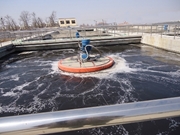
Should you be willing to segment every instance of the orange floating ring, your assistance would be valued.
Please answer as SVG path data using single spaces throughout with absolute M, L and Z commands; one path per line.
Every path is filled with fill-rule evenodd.
M 96 61 L 88 61 L 81 64 L 78 62 L 76 56 L 72 57 L 71 57 L 64 59 L 60 60 L 58 63 L 58 68 L 63 71 L 67 72 L 76 73 L 83 73 L 94 72 L 102 70 L 109 68 L 114 64 L 114 60 L 110 57 L 103 57 L 99 59 Z

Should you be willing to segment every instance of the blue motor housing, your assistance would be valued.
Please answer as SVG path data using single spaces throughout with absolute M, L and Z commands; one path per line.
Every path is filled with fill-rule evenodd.
M 84 60 L 88 58 L 88 55 L 86 53 L 82 53 L 81 56 L 82 59 Z
M 79 38 L 80 36 L 79 32 L 76 32 L 76 38 Z
M 81 49 L 82 51 L 85 51 L 85 47 L 86 47 L 87 52 L 89 53 L 91 49 L 91 46 L 87 46 L 90 43 L 90 40 L 89 39 L 85 39 L 81 41 L 82 42 L 82 48 Z M 87 47 L 86 46 L 87 46 Z
M 89 52 L 90 52 L 92 47 L 87 45 L 91 42 L 90 41 L 89 39 L 84 39 L 80 42 L 82 43 L 81 52 L 82 50 L 81 58 L 84 60 L 89 58 Z
M 90 40 L 88 39 L 84 39 L 80 42 L 82 42 L 82 46 L 85 46 L 89 44 L 90 42 Z

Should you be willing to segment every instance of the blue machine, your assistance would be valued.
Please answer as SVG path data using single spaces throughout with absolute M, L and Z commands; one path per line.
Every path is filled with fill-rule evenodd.
M 168 25 L 164 25 L 164 30 L 168 30 Z
M 79 38 L 80 36 L 79 32 L 77 30 L 76 34 L 76 38 Z
M 81 55 L 81 59 L 85 60 L 89 58 L 89 54 L 92 48 L 92 47 L 93 46 L 89 45 L 90 41 L 89 39 L 85 39 L 81 41 L 82 45 L 82 47 L 80 48 L 82 52 Z

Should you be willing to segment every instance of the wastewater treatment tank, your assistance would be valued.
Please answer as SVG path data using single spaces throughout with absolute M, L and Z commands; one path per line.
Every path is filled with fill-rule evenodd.
M 14 53 L 5 58 L 1 59 L 0 68 L 0 117 L 14 116 L 19 115 L 66 110 L 80 108 L 129 103 L 143 101 L 175 97 L 180 97 L 180 55 L 144 45 L 140 45 L 141 47 L 130 45 L 122 45 L 120 46 L 103 47 L 97 48 L 105 54 L 103 55 L 110 57 L 114 60 L 114 64 L 109 68 L 94 72 L 84 73 L 69 73 L 58 69 L 58 61 L 76 56 L 77 56 L 79 50 L 68 49 L 64 50 L 32 51 L 33 52 Z M 147 135 L 179 135 L 180 131 L 180 117 L 178 117 L 142 122 L 132 123 L 121 125 L 112 126 L 60 133 L 56 133 L 59 135 L 110 135 L 132 135 L 136 134 Z M 80 51 L 82 56 L 84 53 Z

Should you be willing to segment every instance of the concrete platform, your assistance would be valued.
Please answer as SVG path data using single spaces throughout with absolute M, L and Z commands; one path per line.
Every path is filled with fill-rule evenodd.
M 102 70 L 109 68 L 114 64 L 114 60 L 112 58 L 108 57 L 101 57 L 96 60 L 82 62 L 82 63 L 79 61 L 77 56 L 72 56 L 74 57 L 69 57 L 65 59 L 59 61 L 58 66 L 59 69 L 66 72 L 79 73 L 81 73 L 94 72 Z
M 180 37 L 175 37 L 174 39 L 174 36 L 170 36 L 162 35 L 162 36 L 158 34 L 143 34 L 143 36 L 141 42 L 141 43 L 145 44 L 158 48 L 169 51 L 177 53 L 180 53 Z
M 60 49 L 78 48 L 78 42 L 82 42 L 80 41 L 84 39 L 82 38 L 75 38 L 73 39 L 55 40 L 33 41 L 17 42 L 13 42 L 13 44 L 15 47 L 16 51 L 32 51 L 43 50 Z M 141 36 L 128 36 L 120 37 L 122 36 L 117 37 L 109 36 L 105 36 L 107 37 L 99 38 L 101 37 L 87 38 L 91 40 L 91 45 L 96 46 L 94 47 L 103 46 L 122 45 L 135 44 L 139 44 L 141 40 Z

